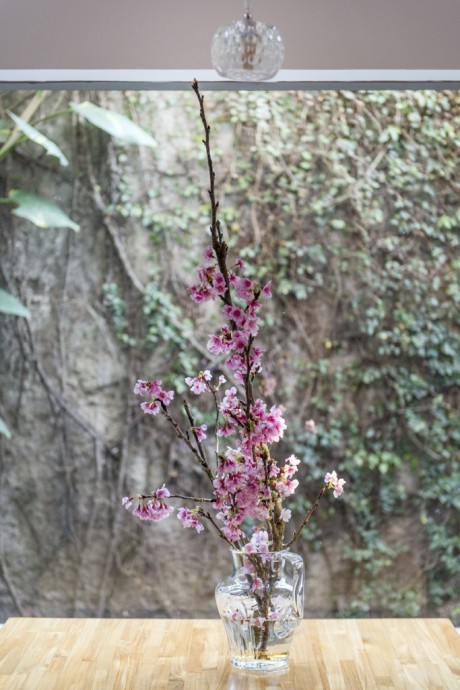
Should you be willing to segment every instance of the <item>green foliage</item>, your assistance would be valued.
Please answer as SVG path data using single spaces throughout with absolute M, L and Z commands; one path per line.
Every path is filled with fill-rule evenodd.
M 126 306 L 124 300 L 120 297 L 118 285 L 112 282 L 113 283 L 106 283 L 102 286 L 104 298 L 104 304 L 110 311 L 115 332 L 118 339 L 124 344 L 128 346 L 132 346 L 136 345 L 136 340 L 128 332 L 129 325 L 125 313 L 125 308 Z
M 301 514 L 308 506 L 308 499 L 326 469 L 336 468 L 349 482 L 336 529 L 344 562 L 349 562 L 353 575 L 343 615 L 363 615 L 371 612 L 405 615 L 439 612 L 454 616 L 459 574 L 460 324 L 458 170 L 460 143 L 460 98 L 451 92 L 285 93 L 244 92 L 235 94 L 208 94 L 206 100 L 212 114 L 217 170 L 232 171 L 226 180 L 217 179 L 221 218 L 232 253 L 244 257 L 253 278 L 273 281 L 274 298 L 264 314 L 265 326 L 260 336 L 266 349 L 266 377 L 278 380 L 274 398 L 285 405 L 289 427 L 285 449 L 303 457 L 305 478 L 311 481 L 293 507 Z M 120 157 L 119 201 L 114 207 L 123 217 L 138 220 L 150 231 L 153 278 L 146 291 L 143 307 L 146 349 L 162 353 L 176 391 L 183 391 L 183 375 L 197 372 L 205 364 L 195 344 L 215 328 L 215 312 L 206 316 L 184 300 L 184 290 L 205 240 L 208 206 L 199 198 L 204 151 L 192 135 L 177 153 L 172 172 L 158 174 L 158 187 L 142 200 L 133 188 L 129 159 Z M 305 535 L 310 550 L 321 549 L 321 535 L 336 514 L 326 508 Z M 185 96 L 181 103 L 192 123 L 197 118 L 193 102 Z M 308 417 L 317 420 L 317 434 L 306 433 L 302 425 Z M 137 99 L 130 102 L 142 110 L 148 104 Z
M 222 152 L 224 170 L 231 167 L 231 179 L 217 189 L 222 203 L 221 220 L 228 231 L 231 250 L 246 259 L 253 277 L 272 280 L 275 298 L 265 318 L 266 369 L 279 380 L 275 400 L 285 403 L 289 430 L 289 448 L 303 457 L 305 474 L 314 483 L 332 466 L 347 477 L 348 491 L 342 507 L 343 558 L 349 560 L 354 577 L 345 612 L 352 616 L 376 611 L 396 615 L 415 615 L 436 610 L 452 615 L 459 575 L 459 459 L 460 423 L 458 417 L 460 382 L 459 191 L 456 181 L 460 144 L 460 100 L 458 94 L 429 92 L 313 93 L 273 93 L 209 94 L 215 128 L 231 126 L 231 146 Z M 200 172 L 191 166 L 189 148 L 178 161 L 179 173 L 165 181 L 178 203 L 152 214 L 147 222 L 156 253 L 166 244 L 169 231 L 181 242 L 203 212 L 186 201 L 186 189 L 193 195 Z M 183 360 L 194 349 L 175 325 L 182 315 L 157 262 L 158 279 L 149 287 L 149 345 L 169 344 L 185 372 L 194 371 L 193 363 Z M 332 512 L 312 526 L 306 536 L 311 550 L 319 549 L 321 530 L 333 516 Z M 311 416 L 318 422 L 317 435 L 307 434 L 301 426 Z M 304 511 L 308 501 L 298 496 L 295 508 Z M 193 149 L 193 157 L 201 160 L 202 152 Z M 407 573 L 417 571 L 415 582 Z
M 115 111 L 103 108 L 87 101 L 80 103 L 71 103 L 71 108 L 82 117 L 93 125 L 106 132 L 116 139 L 120 144 L 133 144 L 155 148 L 157 144 L 153 137 L 131 120 L 124 115 Z
M 28 309 L 23 305 L 21 301 L 8 292 L 0 288 L 0 312 L 2 313 L 19 316 L 27 318 L 30 318 L 30 313 Z
M 18 190 L 11 190 L 8 196 L 9 200 L 16 205 L 12 213 L 18 217 L 27 219 L 39 228 L 60 228 L 67 227 L 78 233 L 80 226 L 69 218 L 65 212 L 53 202 L 45 198 L 38 195 Z
M 69 162 L 57 145 L 46 137 L 35 128 L 21 118 L 10 111 L 7 111 L 8 115 L 15 123 L 18 128 L 32 141 L 45 149 L 48 154 L 57 158 L 62 166 L 68 166 Z
M 460 96 L 449 92 L 343 92 L 307 93 L 246 92 L 205 95 L 212 117 L 221 220 L 233 254 L 245 258 L 254 278 L 272 280 L 274 297 L 264 314 L 265 326 L 259 336 L 267 352 L 264 363 L 266 380 L 277 379 L 272 401 L 285 404 L 289 429 L 282 449 L 302 456 L 304 474 L 311 482 L 293 505 L 301 514 L 325 470 L 335 469 L 348 480 L 346 497 L 328 511 L 327 504 L 306 535 L 309 550 L 321 549 L 321 536 L 336 517 L 337 550 L 353 575 L 342 614 L 458 615 L 460 475 L 460 308 L 460 221 L 458 175 L 460 143 Z M 206 240 L 208 208 L 196 106 L 191 96 L 180 101 L 192 131 L 171 133 L 166 143 L 177 151 L 164 167 L 155 159 L 154 186 L 140 191 L 130 152 L 117 147 L 116 190 L 106 211 L 147 228 L 152 274 L 142 299 L 125 285 L 105 284 L 104 297 L 118 339 L 148 363 L 154 354 L 163 365 L 159 375 L 180 393 L 184 388 L 183 377 L 208 366 L 200 347 L 219 322 L 217 313 L 191 305 L 185 291 Z M 74 109 L 107 132 L 114 119 L 83 104 Z M 126 95 L 131 109 L 157 117 L 151 99 L 141 94 Z M 311 417 L 317 421 L 317 434 L 306 433 L 303 422 Z M 213 424 L 201 408 L 196 418 Z
M 147 286 L 144 297 L 143 311 L 147 328 L 145 342 L 148 347 L 160 346 L 166 349 L 166 356 L 170 364 L 163 377 L 170 385 L 174 386 L 178 393 L 183 393 L 186 388 L 183 376 L 195 371 L 198 365 L 197 355 L 194 347 L 191 343 L 191 339 L 194 329 L 193 322 L 184 316 L 183 309 L 175 302 L 173 297 L 161 289 L 157 278 L 153 277 Z
M 8 427 L 2 418 L 0 418 L 0 434 L 6 436 L 6 438 L 11 439 L 11 433 Z
M 283 390 L 291 436 L 297 424 L 290 421 L 307 389 L 311 391 L 305 418 L 314 417 L 320 425 L 316 438 L 308 440 L 298 419 L 295 450 L 305 458 L 307 474 L 332 465 L 347 475 L 349 490 L 343 506 L 347 516 L 345 557 L 350 558 L 360 589 L 350 606 L 350 612 L 384 611 L 407 616 L 440 607 L 448 613 L 459 579 L 459 393 L 460 387 L 459 234 L 458 187 L 455 182 L 460 148 L 460 98 L 453 93 L 315 93 L 311 94 L 241 94 L 224 105 L 235 125 L 237 153 L 231 197 L 239 218 L 231 242 L 253 265 L 252 274 L 273 279 L 278 337 L 288 346 L 279 329 L 288 330 L 290 342 L 296 341 L 298 354 L 283 365 L 296 370 L 297 380 L 288 377 Z M 398 576 L 418 558 L 412 552 L 415 542 L 420 553 L 418 566 L 424 586 L 398 583 Z M 391 529 L 398 519 L 405 529 L 396 537 Z M 261 243 L 252 242 L 259 227 Z M 266 350 L 277 350 L 273 340 Z M 305 358 L 304 343 L 312 356 Z

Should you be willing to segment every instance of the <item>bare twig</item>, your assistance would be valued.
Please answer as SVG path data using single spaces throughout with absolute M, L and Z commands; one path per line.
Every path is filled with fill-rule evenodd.
M 318 507 L 321 499 L 328 489 L 325 485 L 319 493 L 314 503 L 307 513 L 302 523 L 298 529 L 294 533 L 291 539 L 285 546 L 285 548 L 289 548 L 298 538 L 303 530 L 308 524 L 311 517 Z

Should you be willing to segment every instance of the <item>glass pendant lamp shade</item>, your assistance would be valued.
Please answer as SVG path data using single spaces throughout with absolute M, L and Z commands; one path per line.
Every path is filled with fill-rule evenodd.
M 220 76 L 234 80 L 243 81 L 263 81 L 273 78 L 279 70 L 282 64 L 284 56 L 284 45 L 281 37 L 276 27 L 254 20 L 249 8 L 249 2 L 246 1 L 243 20 L 238 20 L 226 25 L 219 27 L 212 40 L 211 47 L 211 58 L 213 66 Z

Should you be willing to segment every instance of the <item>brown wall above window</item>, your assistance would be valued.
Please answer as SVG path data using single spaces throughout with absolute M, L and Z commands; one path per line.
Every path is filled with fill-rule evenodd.
M 1 0 L 0 5 L 0 70 L 87 69 L 206 70 L 211 68 L 209 52 L 211 38 L 217 26 L 242 16 L 243 0 L 92 0 Z M 291 70 L 460 70 L 460 42 L 457 37 L 460 24 L 460 0 L 252 0 L 251 5 L 255 18 L 277 26 L 285 41 L 286 53 L 284 69 Z

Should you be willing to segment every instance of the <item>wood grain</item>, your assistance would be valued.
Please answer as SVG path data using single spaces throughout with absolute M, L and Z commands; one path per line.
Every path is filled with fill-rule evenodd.
M 306 620 L 295 633 L 290 667 L 287 672 L 260 676 L 233 670 L 228 662 L 226 642 L 221 622 L 216 620 L 148 620 L 11 618 L 0 632 L 0 688 L 6 690 L 340 690 L 460 690 L 460 639 L 449 620 L 426 619 Z

